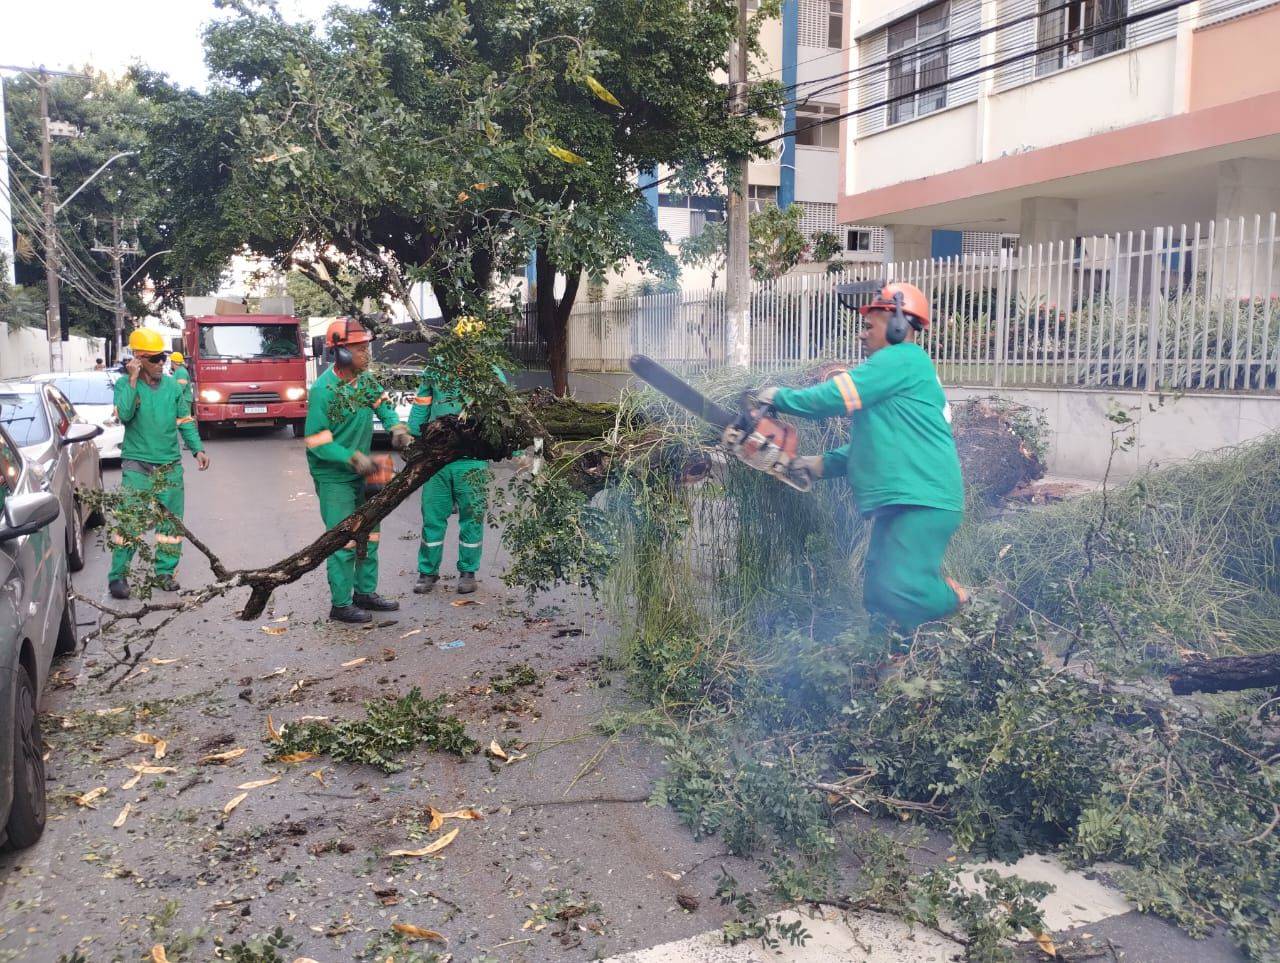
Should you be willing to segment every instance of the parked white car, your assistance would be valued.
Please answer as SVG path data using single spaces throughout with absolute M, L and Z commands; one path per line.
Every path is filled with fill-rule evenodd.
M 120 459 L 125 429 L 116 414 L 113 402 L 114 383 L 120 375 L 114 371 L 87 371 L 68 374 L 45 374 L 33 375 L 28 380 L 34 383 L 52 382 L 72 404 L 79 415 L 88 423 L 102 428 L 103 432 L 95 440 L 101 459 L 115 461 Z

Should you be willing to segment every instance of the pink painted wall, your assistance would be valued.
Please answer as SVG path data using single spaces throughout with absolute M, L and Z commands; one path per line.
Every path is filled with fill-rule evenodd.
M 1194 111 L 1280 90 L 1280 6 L 1273 7 L 1194 32 L 1191 63 L 1190 110 Z

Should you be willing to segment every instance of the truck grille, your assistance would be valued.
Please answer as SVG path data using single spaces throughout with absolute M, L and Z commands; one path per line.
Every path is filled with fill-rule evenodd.
M 251 405 L 272 404 L 281 402 L 280 394 L 273 392 L 244 392 L 240 393 L 232 393 L 227 400 L 231 404 Z

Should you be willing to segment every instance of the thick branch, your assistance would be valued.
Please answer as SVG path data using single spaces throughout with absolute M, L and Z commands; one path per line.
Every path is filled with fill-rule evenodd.
M 1234 691 L 1280 685 L 1280 652 L 1251 655 L 1192 660 L 1169 670 L 1168 678 L 1172 692 L 1177 696 L 1200 692 Z

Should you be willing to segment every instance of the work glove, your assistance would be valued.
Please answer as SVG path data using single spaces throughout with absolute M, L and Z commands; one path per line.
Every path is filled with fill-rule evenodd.
M 367 455 L 361 452 L 357 451 L 350 456 L 349 463 L 354 470 L 363 477 L 369 477 L 377 472 L 378 467 L 374 461 Z
M 819 478 L 823 477 L 824 456 L 820 455 L 812 455 L 808 456 L 797 456 L 791 460 L 790 465 L 793 470 L 806 470 L 812 478 Z
M 757 404 L 761 406 L 773 406 L 774 398 L 779 388 L 775 385 L 769 385 L 758 389 L 753 392 L 754 398 Z
M 407 425 L 401 423 L 394 426 L 390 429 L 391 445 L 394 450 L 403 451 L 411 446 L 413 439 Z

